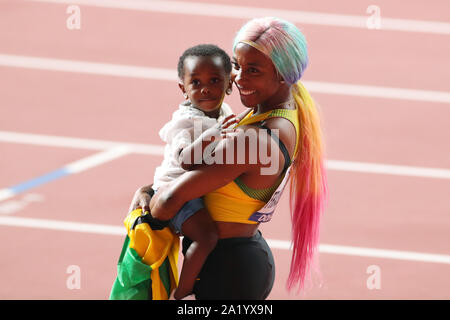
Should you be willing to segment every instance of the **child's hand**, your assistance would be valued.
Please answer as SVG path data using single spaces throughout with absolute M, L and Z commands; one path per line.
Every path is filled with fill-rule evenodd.
M 221 123 L 221 135 L 223 138 L 227 135 L 226 134 L 231 132 L 235 132 L 236 124 L 237 124 L 249 114 L 252 110 L 251 107 L 240 114 L 238 115 L 232 114 L 223 119 Z
M 220 133 L 221 138 L 224 139 L 231 138 L 238 135 L 244 130 L 241 128 L 237 128 L 234 127 L 230 128 L 222 129 Z
M 226 129 L 235 124 L 239 123 L 241 119 L 237 116 L 234 114 L 232 114 L 223 119 L 220 125 L 221 129 Z
M 230 137 L 234 134 L 236 134 L 239 129 L 236 128 L 236 124 L 240 122 L 242 119 L 241 115 L 237 116 L 233 114 L 224 119 L 221 126 L 221 130 L 220 134 L 222 139 L 224 139 L 228 137 Z
M 213 126 L 209 128 L 202 133 L 200 137 L 201 137 L 202 141 L 206 142 L 207 141 L 214 141 L 220 137 L 221 128 L 221 124 L 219 123 L 218 123 Z

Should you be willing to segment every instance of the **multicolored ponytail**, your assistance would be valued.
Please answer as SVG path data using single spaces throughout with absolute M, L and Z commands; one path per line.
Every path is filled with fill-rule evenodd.
M 251 45 L 270 57 L 276 68 L 285 81 L 291 85 L 291 93 L 297 105 L 300 127 L 298 141 L 298 148 L 292 164 L 290 182 L 290 199 L 293 251 L 287 286 L 289 290 L 298 284 L 301 290 L 310 273 L 310 268 L 319 243 L 320 217 L 325 205 L 327 194 L 327 184 L 326 171 L 324 165 L 324 148 L 318 111 L 313 100 L 307 90 L 299 81 L 308 63 L 307 45 L 304 36 L 296 26 L 289 22 L 278 18 L 267 17 L 254 19 L 245 24 L 238 33 L 234 41 L 233 50 L 240 41 Z

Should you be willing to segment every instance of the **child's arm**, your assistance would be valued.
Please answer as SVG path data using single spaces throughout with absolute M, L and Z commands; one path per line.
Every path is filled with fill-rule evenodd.
M 205 149 L 214 141 L 216 136 L 220 135 L 220 128 L 210 128 L 201 135 L 192 143 L 181 150 L 179 156 L 181 166 L 183 169 L 188 171 L 193 169 L 195 165 L 203 163 L 203 154 Z M 198 159 L 199 155 L 202 157 Z
M 183 169 L 188 171 L 193 169 L 197 164 L 203 163 L 203 157 L 199 159 L 195 159 L 195 150 L 201 150 L 201 154 L 197 151 L 198 154 L 203 156 L 204 150 L 214 141 L 220 137 L 220 132 L 226 129 L 230 126 L 234 124 L 238 123 L 249 114 L 252 110 L 250 107 L 242 112 L 237 116 L 232 114 L 227 117 L 220 123 L 218 127 L 208 129 L 198 138 L 191 144 L 180 151 L 179 156 L 181 160 L 180 162 Z M 193 129 L 190 132 L 192 137 L 194 136 Z
M 179 157 L 181 166 L 183 169 L 188 171 L 193 169 L 196 165 L 204 163 L 203 158 L 204 152 L 207 147 L 214 141 L 220 138 L 220 132 L 231 124 L 235 122 L 236 116 L 233 114 L 225 118 L 223 121 L 205 131 L 192 143 L 181 150 L 180 149 Z M 190 131 L 191 137 L 194 138 L 193 127 Z

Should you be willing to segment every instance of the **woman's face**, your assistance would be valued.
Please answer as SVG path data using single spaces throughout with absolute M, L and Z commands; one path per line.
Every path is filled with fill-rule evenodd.
M 238 43 L 235 49 L 232 61 L 233 66 L 232 75 L 234 81 L 240 93 L 241 102 L 247 107 L 254 107 L 258 105 L 268 106 L 272 106 L 281 102 L 280 99 L 280 78 L 270 58 L 250 45 L 243 43 Z

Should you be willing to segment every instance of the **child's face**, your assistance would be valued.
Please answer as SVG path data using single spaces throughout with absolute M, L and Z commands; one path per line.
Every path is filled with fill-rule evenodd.
M 184 76 L 183 81 L 179 83 L 181 90 L 186 93 L 193 106 L 203 111 L 207 116 L 218 116 L 218 112 L 223 101 L 226 89 L 231 86 L 230 75 L 225 72 L 222 60 L 220 57 L 207 57 L 187 56 L 184 62 Z

